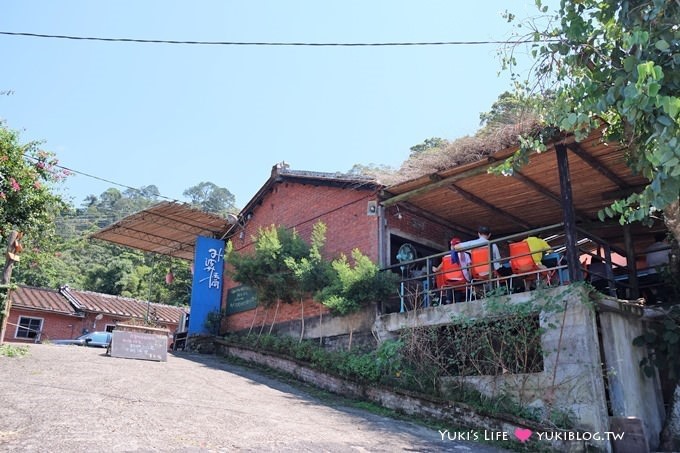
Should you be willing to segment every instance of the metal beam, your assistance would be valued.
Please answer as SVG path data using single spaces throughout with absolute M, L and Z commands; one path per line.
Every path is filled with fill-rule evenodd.
M 594 169 L 599 172 L 622 189 L 627 189 L 628 187 L 627 183 L 603 164 L 596 158 L 581 148 L 579 144 L 575 143 L 571 143 L 565 146 Z
M 558 206 L 562 207 L 562 204 L 559 196 L 550 190 L 549 188 L 542 185 L 518 171 L 513 172 L 513 177 L 514 177 L 535 191 L 539 195 L 552 201 Z M 583 222 L 591 222 L 587 214 L 581 211 L 576 210 L 576 214 L 579 220 Z
M 563 144 L 559 144 L 555 146 L 560 184 L 560 189 L 565 229 L 565 239 L 567 263 L 571 282 L 582 281 L 583 277 L 580 267 L 577 242 L 577 232 L 574 211 L 573 198 L 567 152 L 567 147 Z
M 476 236 L 477 232 L 468 228 L 450 221 L 434 214 L 428 211 L 422 209 L 408 202 L 403 202 L 398 205 L 405 210 L 416 214 L 424 218 L 447 228 L 463 232 L 472 236 Z
M 602 200 L 619 199 L 625 198 L 635 193 L 639 193 L 647 186 L 643 184 L 644 185 L 632 185 L 625 188 L 606 192 L 602 192 L 601 197 Z
M 635 253 L 630 223 L 623 225 L 624 243 L 626 255 L 629 283 L 631 290 L 630 299 L 637 299 L 639 296 L 639 284 L 637 274 Z
M 494 205 L 459 187 L 454 184 L 449 184 L 448 188 L 452 191 L 457 193 L 468 200 L 502 216 L 506 217 L 518 225 L 526 229 L 534 229 L 536 227 L 528 223 L 508 212 Z
M 491 166 L 497 165 L 496 161 L 482 166 L 476 167 L 447 178 L 441 179 L 435 182 L 430 183 L 424 186 L 404 193 L 399 195 L 390 196 L 388 192 L 384 191 L 382 192 L 381 197 L 390 197 L 380 202 L 383 206 L 388 207 L 397 203 L 402 202 L 408 199 L 423 193 L 446 186 L 454 182 L 474 176 L 486 173 Z M 430 179 L 435 179 L 431 174 Z
M 115 237 L 107 237 L 106 241 L 116 243 L 128 247 L 171 256 L 177 256 L 174 252 L 182 252 L 183 256 L 187 252 L 191 253 L 194 245 L 176 240 L 160 236 L 144 231 L 134 229 L 129 227 L 118 226 L 107 234 L 136 239 L 145 243 L 149 243 L 157 246 L 166 248 L 168 252 L 163 252 L 158 249 L 147 246 L 136 245 L 134 247 L 121 241 L 117 241 Z M 193 257 L 187 258 L 180 256 L 184 259 L 193 259 Z M 101 238 L 96 238 L 102 240 Z

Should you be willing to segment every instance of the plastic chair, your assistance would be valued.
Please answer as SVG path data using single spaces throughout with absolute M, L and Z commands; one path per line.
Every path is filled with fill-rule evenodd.
M 463 288 L 465 292 L 465 301 L 469 301 L 471 297 L 469 287 L 469 283 L 459 263 L 452 263 L 450 254 L 442 257 L 442 263 L 440 269 L 440 273 L 436 274 L 435 279 L 436 285 L 440 292 L 440 299 L 441 301 L 444 291 L 450 289 L 454 291 L 462 289 Z
M 532 253 L 528 243 L 524 241 L 509 244 L 510 260 L 511 268 L 514 276 L 517 276 L 524 281 L 525 289 L 528 290 L 530 283 L 536 281 L 539 277 L 539 273 L 542 269 L 535 262 L 532 256 Z
M 482 280 L 489 279 L 489 273 L 492 268 L 489 252 L 489 247 L 484 246 L 470 250 L 471 258 L 470 274 L 473 280 Z
M 470 273 L 473 287 L 476 287 L 477 283 L 484 283 L 480 285 L 484 296 L 486 295 L 487 284 L 495 274 L 494 268 L 490 258 L 490 250 L 488 246 L 483 246 L 470 250 L 471 260 Z

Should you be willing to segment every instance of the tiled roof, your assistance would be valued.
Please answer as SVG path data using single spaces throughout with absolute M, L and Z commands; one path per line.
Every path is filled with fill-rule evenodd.
M 124 317 L 143 319 L 147 316 L 147 308 L 151 317 L 156 319 L 160 322 L 169 323 L 179 323 L 181 316 L 185 311 L 185 308 L 155 303 L 149 303 L 141 300 L 86 291 L 80 291 L 71 289 L 65 286 L 61 290 L 64 296 L 74 298 L 82 310 Z
M 20 286 L 11 292 L 12 306 L 17 307 L 62 313 L 72 315 L 76 315 L 76 310 L 62 294 L 58 290 L 54 290 L 24 286 Z

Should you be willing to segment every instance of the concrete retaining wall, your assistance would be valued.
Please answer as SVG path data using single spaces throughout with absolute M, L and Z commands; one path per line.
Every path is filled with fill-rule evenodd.
M 504 296 L 504 303 L 518 303 L 533 300 L 538 304 L 559 301 L 567 308 L 562 312 L 542 312 L 539 317 L 540 327 L 546 330 L 541 339 L 544 369 L 541 373 L 521 374 L 505 374 L 497 376 L 473 376 L 448 378 L 449 385 L 465 384 L 490 397 L 509 396 L 519 403 L 542 411 L 545 418 L 555 409 L 572 416 L 577 429 L 589 432 L 605 432 L 609 430 L 609 424 L 594 310 L 582 302 L 589 299 L 587 290 L 572 286 L 563 286 L 545 290 Z M 405 328 L 445 325 L 451 323 L 452 318 L 459 315 L 481 319 L 489 315 L 486 300 L 469 302 L 425 309 L 402 314 L 398 313 L 383 316 L 376 321 L 379 338 L 386 338 Z M 592 442 L 603 451 L 610 451 L 610 444 L 604 440 Z
M 465 404 L 446 401 L 436 401 L 372 385 L 368 386 L 344 380 L 317 370 L 311 369 L 296 361 L 290 359 L 232 346 L 221 340 L 215 340 L 217 354 L 234 357 L 285 372 L 304 382 L 337 394 L 352 398 L 367 400 L 404 414 L 430 418 L 438 421 L 442 425 L 449 426 L 451 432 L 458 431 L 462 428 L 491 433 L 508 433 L 508 439 L 514 440 L 513 433 L 518 429 L 529 429 L 535 432 L 544 429 L 536 423 L 508 415 L 502 417 L 479 413 Z M 586 443 L 579 440 L 564 441 L 558 438 L 550 441 L 543 440 L 541 443 L 552 451 L 571 452 L 586 452 Z M 540 442 L 533 437 L 532 442 Z
M 645 348 L 632 346 L 633 339 L 643 334 L 645 327 L 640 314 L 628 310 L 618 301 L 605 297 L 599 304 L 602 345 L 605 357 L 606 377 L 608 381 L 609 396 L 613 417 L 635 417 L 641 420 L 650 448 L 655 449 L 659 444 L 659 435 L 662 429 L 665 416 L 660 382 L 657 373 L 652 377 L 645 376 L 639 365 L 646 353 Z

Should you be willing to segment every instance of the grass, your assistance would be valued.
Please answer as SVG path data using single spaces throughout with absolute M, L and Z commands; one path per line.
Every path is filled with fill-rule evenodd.
M 265 366 L 234 357 L 219 357 L 223 361 L 247 369 L 255 371 L 284 383 L 306 393 L 320 402 L 333 407 L 346 407 L 365 411 L 372 414 L 397 420 L 411 422 L 439 432 L 480 432 L 469 428 L 446 425 L 439 420 L 404 414 L 369 401 L 353 399 L 332 393 L 301 381 L 288 373 Z M 498 447 L 508 450 L 526 452 L 541 452 L 546 451 L 543 446 L 522 444 L 516 441 L 485 440 L 481 433 L 475 442 Z
M 7 344 L 0 344 L 0 356 L 11 357 L 21 357 L 27 355 L 29 351 L 29 346 L 15 346 Z

